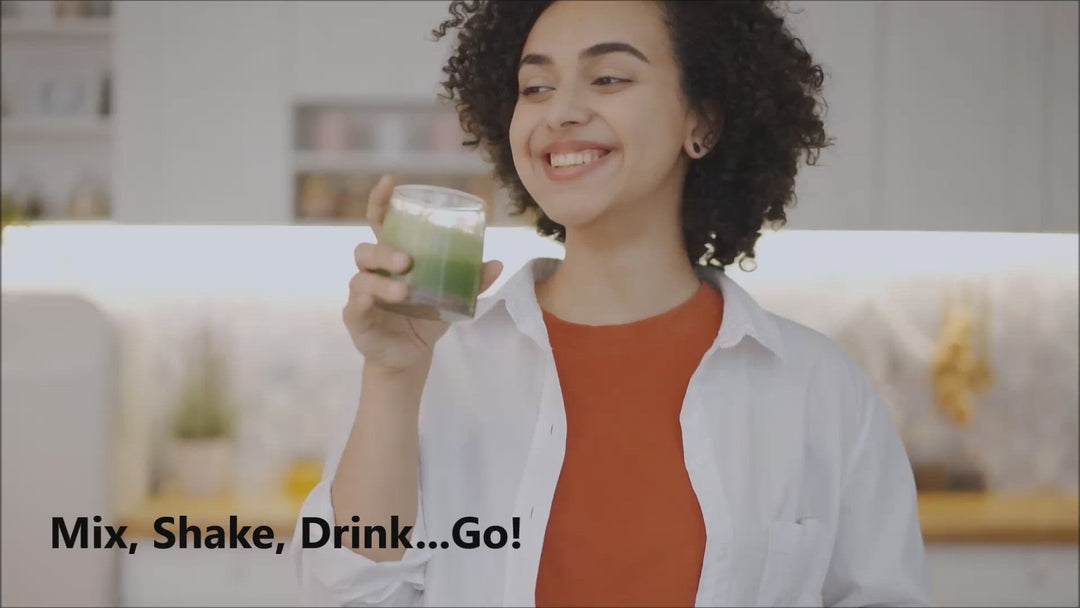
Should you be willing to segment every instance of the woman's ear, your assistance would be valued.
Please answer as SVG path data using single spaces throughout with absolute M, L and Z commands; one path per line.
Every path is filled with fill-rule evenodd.
M 694 113 L 692 129 L 684 144 L 684 148 L 690 157 L 696 159 L 705 156 L 717 143 L 723 122 L 723 116 L 713 104 L 708 104 L 703 111 Z

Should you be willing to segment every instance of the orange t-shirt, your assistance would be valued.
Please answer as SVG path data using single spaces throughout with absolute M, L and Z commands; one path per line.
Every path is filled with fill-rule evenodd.
M 689 379 L 715 339 L 722 320 L 723 300 L 720 292 L 704 282 L 689 300 L 659 315 L 626 324 L 593 326 L 570 323 L 543 311 L 565 404 L 567 431 L 565 457 L 554 495 L 540 560 L 535 597 L 536 606 L 693 606 L 704 556 L 706 534 L 702 514 L 685 467 L 679 417 Z

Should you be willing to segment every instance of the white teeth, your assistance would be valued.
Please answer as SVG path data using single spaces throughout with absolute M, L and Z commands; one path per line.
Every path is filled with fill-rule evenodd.
M 602 151 L 594 149 L 584 151 L 550 155 L 550 164 L 555 168 L 586 164 L 594 161 L 602 156 Z

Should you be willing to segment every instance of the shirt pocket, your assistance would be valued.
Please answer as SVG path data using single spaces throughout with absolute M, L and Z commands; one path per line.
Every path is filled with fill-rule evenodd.
M 773 521 L 768 532 L 767 552 L 755 603 L 759 606 L 822 606 L 822 601 L 820 581 L 812 580 L 811 574 L 818 569 L 812 567 L 816 545 L 820 540 L 822 525 L 817 519 L 805 518 L 797 522 L 785 521 Z

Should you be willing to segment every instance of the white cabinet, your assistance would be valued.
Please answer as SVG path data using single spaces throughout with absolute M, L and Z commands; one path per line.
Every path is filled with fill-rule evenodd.
M 1045 110 L 1048 132 L 1044 147 L 1047 191 L 1044 200 L 1042 229 L 1053 232 L 1077 232 L 1080 191 L 1078 184 L 1080 157 L 1078 142 L 1078 107 L 1080 103 L 1078 84 L 1080 53 L 1078 42 L 1079 2 L 1051 2 L 1046 9 L 1047 35 L 1046 45 L 1048 56 L 1046 67 L 1049 76 L 1045 82 L 1046 89 Z
M 111 108 L 109 77 L 111 66 L 112 19 L 95 9 L 94 16 L 57 16 L 61 6 L 52 1 L 4 0 L 5 16 L 0 22 L 0 93 L 4 114 L 0 126 L 0 187 L 22 199 L 32 193 L 40 197 L 41 219 L 100 219 L 108 215 L 111 139 L 110 120 Z M 94 205 L 71 204 L 78 191 L 88 194 L 97 189 Z M 9 5 L 15 14 L 6 15 Z
M 277 556 L 273 550 L 183 549 L 158 550 L 151 548 L 149 539 L 144 539 L 135 555 L 119 555 L 122 606 L 214 605 L 296 605 L 301 597 L 291 558 L 286 551 Z M 1075 545 L 975 545 L 934 543 L 926 546 L 933 601 L 939 606 L 1077 606 L 1077 550 Z
M 219 3 L 157 2 L 117 4 L 116 22 L 117 104 L 123 114 L 117 127 L 115 218 L 124 223 L 293 223 L 292 126 L 293 104 L 298 100 L 433 100 L 446 46 L 424 40 L 446 12 L 447 2 L 374 3 L 304 2 L 225 2 Z
M 58 294 L 7 293 L 7 285 L 2 300 L 2 373 L 0 407 L 2 442 L 0 508 L 4 515 L 0 529 L 1 604 L 5 606 L 54 605 L 110 605 L 115 603 L 116 553 L 111 549 L 52 548 L 53 517 L 62 517 L 70 528 L 76 525 L 77 518 L 98 516 L 109 523 L 113 477 L 115 426 L 110 410 L 116 399 L 117 345 L 111 320 L 99 307 L 84 297 Z
M 117 125 L 115 218 L 123 223 L 204 222 L 278 223 L 291 220 L 288 122 L 289 114 L 285 67 L 289 48 L 285 24 L 289 5 L 270 2 L 191 3 L 187 2 L 124 2 L 116 6 Z
M 153 549 L 151 539 L 141 539 L 136 554 L 120 556 L 120 606 L 297 606 L 300 600 L 299 587 L 288 545 L 281 555 L 272 549 Z
M 1060 148 L 1073 148 L 1071 199 L 1075 205 L 1076 93 L 1058 88 L 1070 77 L 1075 84 L 1076 56 L 1070 62 L 1061 56 L 1050 62 L 1049 52 L 1052 46 L 1071 43 L 1075 50 L 1076 24 L 1050 28 L 1048 23 L 1059 10 L 1045 2 L 890 2 L 879 5 L 884 21 L 880 66 L 884 74 L 881 153 L 881 225 L 890 229 L 1039 231 L 1067 223 L 1067 216 L 1044 223 L 1045 210 L 1056 207 L 1050 199 L 1050 167 L 1056 166 L 1046 142 L 1060 140 Z M 1063 112 L 1047 114 L 1047 104 L 1052 97 L 1065 106 L 1071 96 L 1072 133 Z
M 797 181 L 798 204 L 789 210 L 789 227 L 807 229 L 878 229 L 1048 231 L 1077 232 L 1077 53 L 1076 2 L 791 2 L 790 27 L 826 71 L 827 130 L 837 143 L 822 153 L 819 166 L 801 166 Z M 452 40 L 431 41 L 431 30 L 449 15 L 446 2 L 118 3 L 115 41 L 117 115 L 115 161 L 115 217 L 123 222 L 206 222 L 293 223 L 292 111 L 296 103 L 408 103 L 434 101 Z
M 1077 232 L 1077 3 L 1035 2 L 876 2 L 870 3 L 794 2 L 797 13 L 788 17 L 793 29 L 826 72 L 827 130 L 838 141 L 823 153 L 819 167 L 802 166 L 797 181 L 798 205 L 789 211 L 791 228 Z
M 826 76 L 824 96 L 828 106 L 824 121 L 827 134 L 837 140 L 834 145 L 822 151 L 817 166 L 801 166 L 796 178 L 797 205 L 788 210 L 788 227 L 795 229 L 871 229 L 875 227 L 874 200 L 874 181 L 876 166 L 876 93 L 879 83 L 876 61 L 878 9 L 870 2 L 792 2 L 794 11 L 789 17 L 789 23 L 817 62 L 822 64 Z
M 927 559 L 934 603 L 942 606 L 1078 606 L 1078 558 L 1077 545 L 1001 545 L 929 544 L 927 548 Z
M 290 67 L 290 92 L 298 98 L 309 100 L 417 101 L 426 103 L 434 100 L 444 59 L 449 54 L 449 41 L 446 37 L 437 43 L 432 40 L 431 30 L 449 16 L 448 1 L 389 2 L 313 2 L 291 2 L 289 23 Z
M 1038 230 L 1040 196 L 1038 153 L 1042 134 L 1040 116 L 1042 6 L 1036 3 L 952 3 L 895 2 L 882 5 L 888 22 L 882 44 L 884 81 L 883 220 L 888 228 L 958 230 Z

